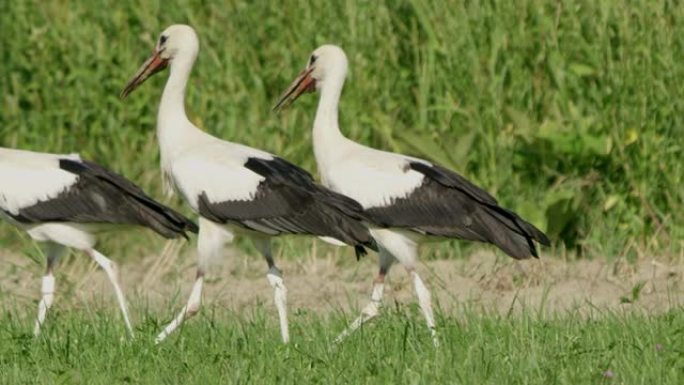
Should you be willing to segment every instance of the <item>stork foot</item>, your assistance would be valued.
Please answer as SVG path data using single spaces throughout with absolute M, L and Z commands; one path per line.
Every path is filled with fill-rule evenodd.
M 376 317 L 379 316 L 382 305 L 382 300 L 384 289 L 384 276 L 383 276 L 375 282 L 373 286 L 373 291 L 371 297 L 371 301 L 362 309 L 360 316 L 355 319 L 346 329 L 335 338 L 333 342 L 336 344 L 340 343 L 364 324 Z
M 189 318 L 190 318 L 199 312 L 201 304 L 201 297 L 203 282 L 203 273 L 198 273 L 198 274 L 191 293 L 187 303 L 181 310 L 171 323 L 169 323 L 159 335 L 155 339 L 155 344 L 159 344 L 164 340 Z

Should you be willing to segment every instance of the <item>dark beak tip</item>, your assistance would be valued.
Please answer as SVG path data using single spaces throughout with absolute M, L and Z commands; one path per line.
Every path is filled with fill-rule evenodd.
M 158 51 L 155 51 L 141 66 L 133 77 L 129 81 L 119 95 L 120 100 L 124 100 L 144 82 L 150 77 L 156 73 L 166 68 L 168 64 L 168 59 L 160 58 Z
M 119 97 L 121 100 L 125 100 L 131 94 L 134 89 L 128 85 L 120 92 Z
M 280 102 L 276 103 L 271 109 L 272 112 L 277 113 L 281 112 L 285 107 L 286 107 L 284 103 Z

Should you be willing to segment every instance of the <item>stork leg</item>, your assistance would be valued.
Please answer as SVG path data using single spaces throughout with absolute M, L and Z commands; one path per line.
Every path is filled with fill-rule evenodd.
M 384 291 L 384 283 L 385 277 L 394 261 L 394 257 L 385 249 L 380 246 L 379 255 L 379 272 L 373 283 L 371 298 L 370 302 L 363 308 L 360 315 L 341 333 L 335 338 L 334 343 L 340 343 L 365 323 L 378 316 L 382 303 L 382 299 Z
M 180 326 L 186 319 L 190 318 L 199 312 L 201 301 L 201 296 L 203 284 L 204 272 L 200 269 L 198 269 L 196 279 L 187 303 L 181 310 L 171 323 L 168 324 L 160 334 L 156 337 L 155 342 L 157 344 L 161 342 Z
M 41 328 L 45 320 L 48 311 L 53 303 L 55 290 L 55 280 L 53 274 L 54 265 L 63 254 L 65 253 L 66 249 L 64 246 L 53 243 L 48 243 L 45 248 L 47 260 L 46 274 L 42 277 L 41 295 L 41 299 L 38 306 L 38 313 L 35 324 L 34 331 L 34 336 L 38 337 L 41 332 Z
M 130 336 L 134 336 L 132 327 L 130 321 L 125 298 L 119 284 L 116 264 L 104 255 L 92 248 L 86 251 L 98 264 L 106 273 L 113 287 L 124 319 L 125 325 Z
M 269 239 L 253 239 L 254 243 L 266 260 L 268 267 L 268 271 L 266 276 L 270 284 L 274 290 L 274 300 L 278 313 L 282 339 L 284 343 L 289 343 L 289 329 L 287 315 L 287 291 L 282 277 L 282 273 L 275 264 L 272 254 Z
M 163 331 L 159 333 L 155 340 L 157 344 L 164 340 L 187 320 L 197 314 L 200 310 L 204 276 L 212 261 L 220 257 L 224 246 L 227 242 L 231 242 L 233 238 L 233 234 L 219 225 L 215 223 L 200 217 L 199 222 L 200 229 L 198 237 L 198 265 L 196 277 L 191 293 L 185 306 L 181 310 L 171 323 L 166 326 Z
M 386 253 L 394 257 L 408 272 L 413 283 L 421 310 L 426 320 L 427 325 L 431 333 L 433 342 L 435 346 L 439 346 L 435 325 L 430 293 L 415 270 L 418 252 L 418 244 L 415 239 L 406 234 L 387 229 L 371 229 L 371 233 L 378 243 L 380 247 L 380 255 L 381 257 Z
M 440 345 L 437 337 L 436 328 L 432 307 L 431 294 L 414 268 L 406 268 L 413 282 L 414 286 L 421 310 L 425 318 L 432 337 L 433 343 L 436 348 Z

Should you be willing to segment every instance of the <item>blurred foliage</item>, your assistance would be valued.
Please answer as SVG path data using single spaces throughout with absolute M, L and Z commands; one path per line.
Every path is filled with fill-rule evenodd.
M 310 96 L 279 115 L 270 112 L 270 107 L 316 46 L 327 42 L 341 45 L 349 56 L 351 72 L 341 106 L 343 131 L 351 138 L 376 147 L 421 156 L 454 168 L 495 195 L 501 202 L 548 231 L 558 247 L 590 254 L 677 254 L 683 251 L 682 209 L 684 198 L 682 161 L 684 50 L 684 8 L 676 1 L 639 0 L 628 2 L 555 0 L 350 1 L 315 2 L 290 0 L 274 3 L 231 0 L 226 2 L 130 0 L 91 2 L 57 1 L 7 1 L 0 3 L 0 88 L 3 92 L 0 116 L 0 145 L 53 152 L 78 152 L 124 173 L 157 196 L 161 196 L 158 156 L 154 134 L 157 106 L 165 76 L 156 76 L 124 102 L 117 99 L 121 88 L 150 51 L 159 32 L 171 23 L 189 23 L 198 30 L 202 47 L 188 92 L 187 109 L 194 123 L 223 138 L 269 150 L 315 171 L 310 136 L 316 98 Z

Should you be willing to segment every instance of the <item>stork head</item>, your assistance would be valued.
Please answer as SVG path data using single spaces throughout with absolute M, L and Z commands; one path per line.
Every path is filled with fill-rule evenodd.
M 340 88 L 343 83 L 347 73 L 348 65 L 348 61 L 346 55 L 342 49 L 335 45 L 323 45 L 314 50 L 308 59 L 308 63 L 305 68 L 294 80 L 288 88 L 282 95 L 276 104 L 273 109 L 278 110 L 287 106 L 293 102 L 301 95 L 306 92 L 313 92 L 322 88 L 326 83 L 339 83 Z
M 156 73 L 164 69 L 170 65 L 172 69 L 180 63 L 192 65 L 197 56 L 199 49 L 199 41 L 196 33 L 193 28 L 187 25 L 177 24 L 168 27 L 161 33 L 153 50 L 152 54 L 142 65 L 136 73 L 127 84 L 120 95 L 122 99 L 126 97 L 147 79 Z

